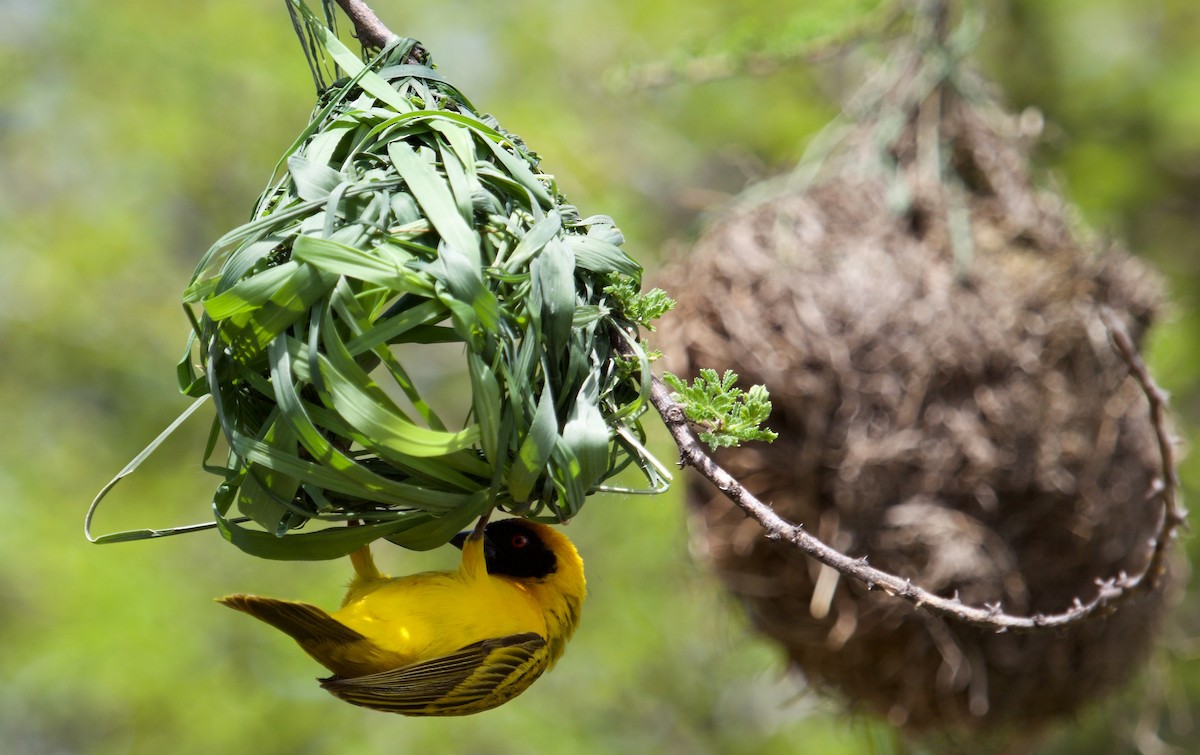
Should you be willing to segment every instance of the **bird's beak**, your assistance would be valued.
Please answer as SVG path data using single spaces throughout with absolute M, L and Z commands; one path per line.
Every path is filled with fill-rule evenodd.
M 450 543 L 460 550 L 462 549 L 467 539 L 473 534 L 473 530 L 469 530 L 458 533 L 450 539 Z M 483 547 L 485 559 L 490 559 L 494 557 L 496 552 L 495 546 L 485 533 L 484 538 Z

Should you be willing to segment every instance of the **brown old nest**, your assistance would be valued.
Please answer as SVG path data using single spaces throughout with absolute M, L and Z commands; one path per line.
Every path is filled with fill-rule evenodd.
M 1138 343 L 1160 310 L 1160 285 L 1142 263 L 1080 235 L 1061 196 L 1033 188 L 1019 119 L 1006 115 L 960 70 L 951 81 L 928 78 L 921 56 L 912 55 L 879 96 L 860 95 L 860 118 L 808 174 L 756 189 L 706 231 L 689 254 L 662 273 L 679 303 L 660 328 L 668 370 L 694 375 L 699 367 L 733 368 L 744 382 L 767 384 L 776 408 L 768 423 L 780 439 L 719 453 L 718 460 L 777 512 L 843 551 L 936 592 L 978 606 L 996 602 L 1011 614 L 1053 613 L 1096 596 L 1097 580 L 1144 568 L 1163 509 L 1147 495 L 1164 471 L 1146 396 L 1113 346 L 1100 312 L 1105 307 Z M 1126 680 L 1148 653 L 1165 603 L 1163 586 L 1121 604 L 1120 609 L 1062 632 L 1000 633 L 959 624 L 839 577 L 786 543 L 774 542 L 709 484 L 697 481 L 690 490 L 699 542 L 756 627 L 781 645 L 810 682 L 911 731 L 979 731 L 1017 722 L 1029 727 L 1075 711 Z

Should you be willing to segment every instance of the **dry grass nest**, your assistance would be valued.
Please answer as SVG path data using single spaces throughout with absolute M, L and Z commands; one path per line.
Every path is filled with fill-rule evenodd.
M 1145 266 L 1121 251 L 1081 237 L 1062 198 L 1032 186 L 1020 122 L 977 95 L 973 103 L 901 75 L 802 188 L 759 189 L 712 224 L 686 256 L 661 273 L 680 305 L 659 328 L 667 370 L 691 376 L 701 367 L 730 368 L 771 390 L 778 442 L 725 451 L 717 459 L 778 512 L 844 552 L 971 605 L 1000 602 L 1009 613 L 1057 612 L 1096 595 L 1096 580 L 1143 568 L 1162 508 L 1147 503 L 1147 490 L 1163 472 L 1146 397 L 1111 344 L 1098 310 L 1106 306 L 1138 343 L 1161 309 L 1160 283 Z M 774 542 L 711 486 L 699 481 L 690 489 L 699 543 L 758 629 L 780 643 L 810 682 L 912 731 L 977 731 L 1015 722 L 1027 727 L 1068 714 L 1126 680 L 1148 653 L 1166 601 L 1164 587 L 1121 604 L 1120 610 L 1067 631 L 999 634 L 954 623 L 838 577 L 785 543 Z

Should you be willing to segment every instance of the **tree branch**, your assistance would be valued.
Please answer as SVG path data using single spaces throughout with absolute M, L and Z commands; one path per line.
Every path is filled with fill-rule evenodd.
M 999 603 L 976 607 L 967 605 L 958 599 L 941 597 L 915 585 L 911 581 L 869 566 L 866 557 L 854 559 L 827 545 L 798 526 L 783 519 L 767 504 L 760 501 L 708 455 L 688 423 L 682 407 L 672 399 L 669 390 L 658 377 L 652 375 L 650 401 L 662 418 L 680 451 L 680 465 L 693 467 L 744 512 L 762 526 L 768 539 L 788 542 L 818 561 L 866 585 L 868 589 L 879 588 L 916 606 L 970 625 L 997 631 L 1029 631 L 1047 628 L 1061 628 L 1112 610 L 1116 603 L 1140 591 L 1152 591 L 1163 571 L 1165 550 L 1175 528 L 1183 524 L 1184 516 L 1175 501 L 1174 491 L 1177 483 L 1170 440 L 1166 433 L 1164 413 L 1165 397 L 1154 383 L 1123 328 L 1106 316 L 1105 321 L 1118 349 L 1149 399 L 1162 457 L 1163 478 L 1156 481 L 1147 495 L 1148 501 L 1161 496 L 1164 503 L 1163 521 L 1155 537 L 1150 543 L 1152 554 L 1146 569 L 1133 577 L 1124 573 L 1105 579 L 1096 578 L 1097 595 L 1086 603 L 1076 598 L 1073 606 L 1059 613 L 1018 616 L 1005 613 Z M 622 339 L 617 339 L 617 348 L 625 357 L 634 356 L 633 349 Z
M 391 31 L 380 20 L 373 10 L 362 0 L 335 0 L 350 19 L 355 28 L 355 35 L 364 48 L 383 49 L 389 43 L 398 36 Z
M 1100 308 L 1100 317 L 1115 345 L 1147 399 L 1160 457 L 1162 474 L 1152 484 L 1146 495 L 1147 502 L 1160 497 L 1164 505 L 1161 524 L 1153 545 L 1150 562 L 1147 567 L 1148 589 L 1152 589 L 1164 571 L 1166 549 L 1177 528 L 1185 526 L 1187 513 L 1179 503 L 1177 495 L 1179 484 L 1174 455 L 1174 442 L 1169 433 L 1166 415 L 1169 395 L 1156 384 L 1122 322 L 1106 306 Z

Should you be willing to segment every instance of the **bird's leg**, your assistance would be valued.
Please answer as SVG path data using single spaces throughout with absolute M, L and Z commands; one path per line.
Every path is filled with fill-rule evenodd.
M 371 581 L 385 579 L 384 575 L 379 571 L 373 559 L 370 545 L 366 544 L 349 555 L 350 559 L 356 574 L 356 581 Z M 347 526 L 352 527 L 362 525 L 361 521 L 352 519 L 347 521 Z
M 383 575 L 379 571 L 373 559 L 372 553 L 369 545 L 365 545 L 350 554 L 350 559 L 354 568 L 358 580 L 370 581 L 383 579 Z
M 488 578 L 484 542 L 484 533 L 491 511 L 490 510 L 481 516 L 474 529 L 462 544 L 462 560 L 460 566 L 460 573 L 464 579 L 470 582 L 485 580 Z
M 483 538 L 485 529 L 491 514 L 491 509 L 490 509 L 480 517 L 472 533 L 468 538 L 472 540 L 479 540 Z

